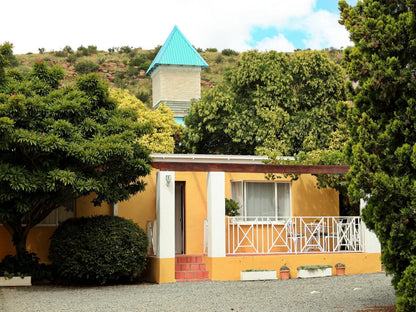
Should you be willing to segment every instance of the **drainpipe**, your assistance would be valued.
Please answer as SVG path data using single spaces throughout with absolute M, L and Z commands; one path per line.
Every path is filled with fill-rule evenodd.
M 113 209 L 113 216 L 118 216 L 118 202 L 116 202 L 115 204 L 114 202 Z

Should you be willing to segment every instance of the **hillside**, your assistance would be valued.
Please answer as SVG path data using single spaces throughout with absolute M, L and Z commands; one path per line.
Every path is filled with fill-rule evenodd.
M 156 55 L 160 47 L 150 50 L 134 49 L 129 47 L 113 48 L 108 51 L 98 51 L 95 46 L 79 47 L 76 52 L 67 46 L 62 51 L 50 52 L 45 52 L 40 49 L 41 54 L 30 53 L 22 55 L 16 55 L 16 61 L 12 64 L 23 73 L 28 72 L 33 63 L 39 59 L 47 62 L 52 65 L 59 65 L 64 69 L 65 73 L 64 84 L 69 84 L 73 83 L 77 75 L 89 72 L 97 72 L 103 79 L 108 81 L 110 86 L 129 90 L 140 99 L 149 106 L 151 106 L 151 78 L 145 74 L 147 69 Z M 215 49 L 208 49 L 204 50 L 198 49 L 198 51 L 210 66 L 203 70 L 201 74 L 202 93 L 206 89 L 222 81 L 224 73 L 229 69 L 235 66 L 240 56 L 235 51 L 228 49 L 219 52 Z M 338 64 L 342 58 L 342 51 L 334 50 L 327 50 L 328 55 Z

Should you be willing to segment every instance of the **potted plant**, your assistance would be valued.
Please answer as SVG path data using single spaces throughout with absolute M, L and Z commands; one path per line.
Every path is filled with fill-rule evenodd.
M 341 263 L 337 263 L 335 266 L 336 270 L 336 275 L 339 276 L 344 276 L 345 274 L 345 264 Z
M 284 265 L 280 267 L 280 278 L 283 280 L 289 279 L 290 277 L 290 270 L 288 266 Z

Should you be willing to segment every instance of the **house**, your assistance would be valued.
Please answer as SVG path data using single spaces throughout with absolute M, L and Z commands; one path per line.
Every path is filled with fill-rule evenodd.
M 380 246 L 374 234 L 367 230 L 359 216 L 347 217 L 339 216 L 339 195 L 334 189 L 317 189 L 314 174 L 324 173 L 335 174 L 345 174 L 348 166 L 265 165 L 264 161 L 268 158 L 259 156 L 152 154 L 154 170 L 144 179 L 147 184 L 145 191 L 134 196 L 129 200 L 112 205 L 104 204 L 100 207 L 94 207 L 91 203 L 92 195 L 65 203 L 31 231 L 27 241 L 27 249 L 37 254 L 43 261 L 47 261 L 49 240 L 58 223 L 70 217 L 90 216 L 99 214 L 116 215 L 132 220 L 147 231 L 150 239 L 148 251 L 149 266 L 145 274 L 148 280 L 160 283 L 195 280 L 240 280 L 240 272 L 247 269 L 263 269 L 278 270 L 283 265 L 290 267 L 292 277 L 296 277 L 296 269 L 298 265 L 346 263 L 347 275 L 381 271 Z M 153 79 L 153 105 L 155 109 L 163 102 L 173 110 L 178 122 L 182 120 L 193 99 L 200 97 L 200 70 L 208 66 L 175 25 L 175 27 L 148 70 Z M 0 225 L 0 259 L 14 252 L 10 234 Z M 240 216 L 225 216 L 225 198 L 232 198 L 240 205 Z M 271 181 L 266 178 L 266 173 L 275 173 L 281 177 Z M 295 180 L 284 174 L 298 174 L 299 178 Z
M 148 280 L 160 283 L 191 280 L 240 280 L 240 272 L 247 269 L 263 269 L 278 270 L 283 265 L 290 267 L 292 277 L 296 277 L 296 269 L 298 265 L 346 263 L 347 275 L 381 271 L 380 246 L 374 234 L 367 230 L 360 217 L 340 217 L 338 193 L 332 189 L 317 189 L 314 173 L 344 174 L 349 168 L 345 166 L 265 165 L 263 156 L 168 154 L 152 154 L 154 170 L 144 179 L 147 183 L 146 190 L 134 196 L 130 200 L 95 208 L 88 197 L 78 199 L 70 212 L 60 208 L 29 233 L 27 247 L 29 251 L 37 253 L 43 261 L 47 261 L 49 238 L 59 221 L 71 216 L 79 217 L 100 214 L 117 215 L 134 221 L 147 231 L 150 238 L 149 247 L 149 265 L 146 274 Z M 8 233 L 0 226 L 0 259 L 14 250 Z M 225 216 L 225 198 L 232 198 L 240 204 L 240 216 L 231 217 Z M 265 173 L 276 173 L 282 177 L 271 181 L 266 179 Z M 288 173 L 300 174 L 297 181 L 283 175 Z

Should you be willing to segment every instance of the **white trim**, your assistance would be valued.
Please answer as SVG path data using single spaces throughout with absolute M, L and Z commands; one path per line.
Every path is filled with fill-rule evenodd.
M 151 158 L 155 161 L 160 162 L 171 162 L 194 163 L 212 163 L 235 164 L 264 164 L 264 161 L 270 159 L 266 156 L 242 155 L 219 155 L 197 154 L 150 154 Z M 282 156 L 277 159 L 284 160 L 294 160 L 294 157 Z

